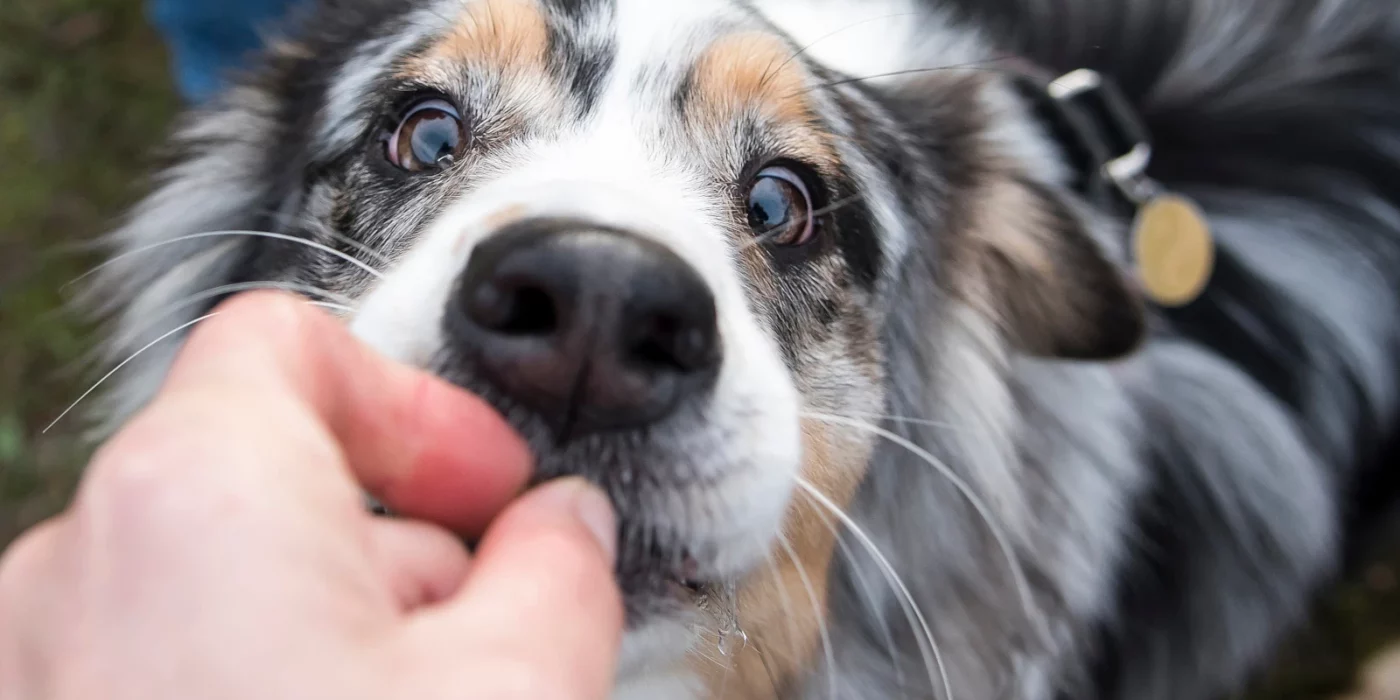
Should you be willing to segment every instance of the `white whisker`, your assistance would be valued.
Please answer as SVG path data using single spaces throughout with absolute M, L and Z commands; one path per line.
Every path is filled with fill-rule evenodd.
M 829 697 L 835 698 L 837 689 L 835 656 L 827 624 L 825 611 L 808 574 L 786 536 L 779 532 L 777 541 L 792 562 L 800 581 L 810 600 L 816 619 L 819 633 L 827 666 L 827 676 L 829 691 Z
M 706 661 L 722 667 L 729 667 L 726 663 L 720 659 L 701 649 L 694 649 L 693 651 Z
M 769 662 L 768 656 L 761 647 L 754 647 L 763 667 L 771 689 L 773 693 L 771 697 L 775 700 L 779 700 L 783 697 L 780 688 L 781 684 L 777 675 Z
M 328 235 L 334 239 L 351 247 L 357 251 L 366 255 L 371 259 L 382 265 L 388 265 L 391 261 L 388 255 L 348 236 L 335 231 L 322 227 L 318 227 L 318 234 L 323 234 Z
M 718 692 L 716 696 L 721 698 L 725 697 L 729 682 L 734 673 L 736 660 L 730 658 L 724 665 Z M 702 653 L 702 656 L 708 657 L 708 655 Z
M 911 593 L 901 578 L 870 536 L 832 501 L 804 479 L 797 477 L 796 484 L 804 493 L 831 512 L 850 531 L 872 556 L 886 577 L 895 588 L 905 613 L 913 618 L 923 635 L 919 640 L 920 652 L 929 675 L 930 688 L 942 687 L 945 700 L 953 700 L 951 686 L 940 650 L 925 618 Z
M 337 311 L 347 314 L 352 314 L 357 311 L 354 307 L 338 304 L 332 302 L 310 301 L 307 304 L 328 310 Z
M 820 43 L 845 32 L 873 22 L 906 17 L 918 16 L 920 13 L 908 12 L 902 12 L 873 17 L 858 21 L 829 32 L 815 39 L 790 55 L 787 59 L 766 71 L 764 76 L 760 83 L 766 85 L 771 77 L 776 75 L 786 66 L 806 53 Z
M 870 423 L 827 414 L 804 413 L 803 416 L 816 420 L 839 424 L 873 433 L 902 447 L 932 466 L 958 490 L 984 521 L 1007 562 L 1016 588 L 1026 614 L 1043 640 L 1048 642 L 1051 638 L 1047 622 L 1032 596 L 1028 582 L 1008 538 L 992 516 L 991 511 L 971 487 L 936 456 L 902 436 Z
M 869 414 L 859 413 L 841 413 L 840 417 L 855 420 L 864 420 L 873 421 L 884 420 L 894 423 L 930 427 L 945 430 L 950 432 L 971 435 L 980 435 L 985 433 L 966 426 L 961 426 L 947 422 L 888 414 L 873 413 Z
M 844 78 L 814 85 L 796 92 L 798 95 L 820 89 L 825 89 L 877 79 L 951 70 L 965 70 L 969 69 L 995 73 L 1006 73 L 1005 69 L 987 68 L 983 66 L 1008 60 L 1008 57 L 1002 56 L 961 63 L 927 67 L 904 69 L 857 77 Z
M 41 432 L 46 434 L 60 421 L 71 412 L 84 400 L 126 365 L 159 343 L 196 324 L 218 315 L 218 313 L 211 313 L 188 322 L 177 327 L 160 336 L 133 353 L 107 373 L 70 405 Z
M 789 652 L 795 660 L 798 656 L 796 645 L 801 636 L 796 625 L 796 612 L 791 597 L 783 583 L 783 578 L 780 570 L 772 553 L 768 552 L 766 556 L 766 562 L 774 578 L 774 584 L 778 591 L 780 601 L 788 630 Z
M 343 295 L 311 285 L 292 282 L 261 281 L 227 284 L 200 291 L 170 303 L 152 314 L 152 321 L 157 320 L 181 308 L 223 295 L 262 289 L 274 289 L 293 292 L 308 296 L 323 296 L 329 303 L 318 301 L 311 301 L 313 305 L 336 310 L 353 312 L 355 301 Z M 144 324 L 135 329 L 130 329 L 117 338 L 114 344 L 120 346 L 143 334 L 152 324 Z
M 852 566 L 851 570 L 862 595 L 870 605 L 871 611 L 878 617 L 882 641 L 891 660 L 896 682 L 902 689 L 906 689 L 906 681 L 898 655 L 894 638 L 884 611 L 877 608 L 872 587 L 864 572 L 858 566 Z M 835 536 L 837 545 L 842 555 L 849 561 L 856 561 L 839 529 L 830 519 L 822 519 Z
M 205 232 L 185 235 L 136 248 L 111 257 L 78 277 L 65 284 L 61 289 L 65 289 L 126 258 L 182 242 L 206 238 L 241 236 L 259 237 L 300 244 L 327 253 L 358 267 L 378 279 L 383 279 L 383 274 L 359 259 L 320 243 L 291 235 L 270 232 L 254 231 L 231 230 Z

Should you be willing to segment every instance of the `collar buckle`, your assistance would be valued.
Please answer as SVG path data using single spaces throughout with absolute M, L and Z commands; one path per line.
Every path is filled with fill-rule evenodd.
M 1032 70 L 1023 74 L 1019 85 L 1030 94 L 1033 109 L 1041 116 L 1050 135 L 1057 141 L 1075 172 L 1081 194 L 1108 207 L 1125 207 L 1133 212 L 1131 251 L 1139 282 L 1146 296 L 1162 307 L 1180 307 L 1191 303 L 1203 293 L 1214 271 L 1216 250 L 1209 222 L 1203 211 L 1188 197 L 1171 192 L 1148 175 L 1154 151 L 1149 132 L 1135 109 L 1113 81 L 1092 69 L 1079 69 L 1048 80 Z
M 1100 154 L 1099 175 L 1110 182 L 1120 194 L 1136 205 L 1141 206 L 1161 193 L 1162 188 L 1147 175 L 1153 152 L 1150 136 L 1143 122 L 1116 84 L 1092 69 L 1078 69 L 1054 79 L 1045 89 L 1046 94 L 1062 109 L 1075 113 L 1071 121 L 1078 124 L 1077 137 L 1086 142 L 1085 149 Z

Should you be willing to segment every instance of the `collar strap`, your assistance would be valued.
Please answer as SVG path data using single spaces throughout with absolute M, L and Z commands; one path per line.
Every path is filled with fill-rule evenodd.
M 1074 187 L 1086 198 L 1104 208 L 1129 213 L 1133 218 L 1130 250 L 1138 280 L 1147 297 L 1160 306 L 1177 307 L 1191 303 L 1203 293 L 1214 271 L 1216 251 L 1209 221 L 1199 207 L 1187 196 L 1170 192 L 1146 174 L 1153 154 L 1151 139 L 1142 119 L 1111 78 L 1086 68 L 1049 78 L 1032 64 L 1013 59 L 1013 82 L 1057 144 L 1075 175 Z
M 1145 175 L 1153 154 L 1150 136 L 1139 114 L 1111 79 L 1091 69 L 1081 69 L 1050 78 L 1034 67 L 1022 65 L 1013 71 L 1015 85 L 1062 151 L 1075 174 L 1074 188 L 1091 200 L 1101 204 L 1136 209 L 1160 193 L 1160 187 Z

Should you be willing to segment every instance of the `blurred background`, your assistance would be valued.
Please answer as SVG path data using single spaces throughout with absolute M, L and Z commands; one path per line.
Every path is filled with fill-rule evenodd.
M 0 549 L 28 526 L 56 512 L 65 504 L 90 449 L 82 440 L 83 422 L 70 415 L 45 434 L 41 431 L 96 379 L 86 362 L 95 331 L 66 308 L 65 285 L 95 264 L 89 245 L 139 196 L 156 162 L 155 149 L 180 106 L 163 41 L 149 23 L 142 0 L 4 0 L 0 5 Z M 1312 624 L 1284 651 L 1245 699 L 1311 700 L 1349 698 L 1400 700 L 1400 695 L 1356 695 L 1359 671 L 1368 662 L 1373 671 L 1389 666 L 1378 654 L 1400 639 L 1400 548 L 1390 542 L 1317 605 Z

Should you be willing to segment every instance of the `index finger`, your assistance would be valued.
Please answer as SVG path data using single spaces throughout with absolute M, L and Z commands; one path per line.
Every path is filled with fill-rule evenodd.
M 228 301 L 191 334 L 156 402 L 171 416 L 179 416 L 183 405 L 204 402 L 225 392 L 255 392 L 257 401 L 268 408 L 307 412 L 339 445 L 354 480 L 388 507 L 406 516 L 434 522 L 464 534 L 477 534 L 524 487 L 530 472 L 531 458 L 525 444 L 495 411 L 482 400 L 427 373 L 389 361 L 357 341 L 342 324 L 293 296 L 277 293 L 254 292 Z M 326 480 L 330 475 L 321 466 L 302 461 L 291 476 L 281 464 L 278 479 Z

